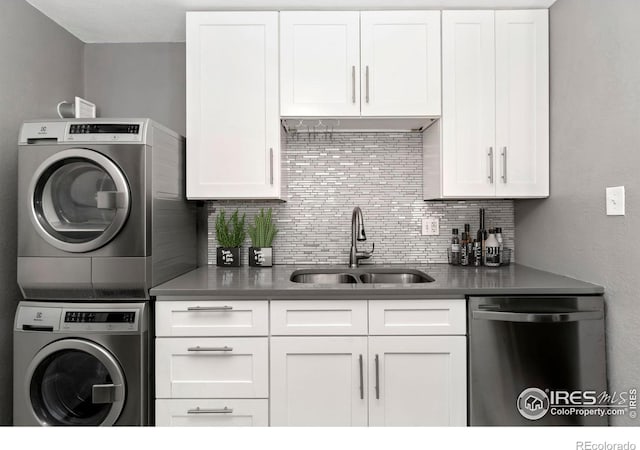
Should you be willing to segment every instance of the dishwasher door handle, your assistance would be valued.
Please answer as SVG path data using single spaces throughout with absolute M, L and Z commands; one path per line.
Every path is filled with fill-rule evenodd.
M 473 319 L 509 322 L 549 323 L 554 323 L 575 322 L 585 320 L 598 320 L 603 318 L 603 311 L 588 311 L 566 312 L 541 313 L 525 312 L 490 311 L 475 310 L 472 313 Z

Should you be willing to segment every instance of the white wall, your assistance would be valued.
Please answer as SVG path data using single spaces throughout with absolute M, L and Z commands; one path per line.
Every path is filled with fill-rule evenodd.
M 62 100 L 73 100 L 74 95 L 83 95 L 83 44 L 23 0 L 2 0 L 2 13 L 0 17 L 0 289 L 2 293 L 0 308 L 0 425 L 12 424 L 12 332 L 15 309 L 20 297 L 16 282 L 17 228 L 16 218 L 17 198 L 17 143 L 20 124 L 25 119 L 56 117 L 56 104 Z
M 640 228 L 640 48 L 640 2 L 627 0 L 559 0 L 550 9 L 551 89 L 551 195 L 549 199 L 537 201 L 516 201 L 516 244 L 520 263 L 604 285 L 606 290 L 607 320 L 607 342 L 610 390 L 620 391 L 638 387 L 640 376 L 640 240 L 637 233 Z M 626 217 L 606 217 L 605 212 L 605 186 L 626 186 Z M 613 419 L 614 424 L 640 425 L 639 420 Z

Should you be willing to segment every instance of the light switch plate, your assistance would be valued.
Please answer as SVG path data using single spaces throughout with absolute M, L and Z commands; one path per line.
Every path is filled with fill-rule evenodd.
M 618 186 L 616 187 L 606 187 L 606 215 L 611 216 L 625 216 L 625 191 L 624 186 Z
M 422 218 L 422 236 L 434 236 L 439 235 L 439 218 Z

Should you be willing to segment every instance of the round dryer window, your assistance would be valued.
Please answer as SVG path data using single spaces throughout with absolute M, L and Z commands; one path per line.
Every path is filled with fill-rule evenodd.
M 62 425 L 85 426 L 114 425 L 123 408 L 125 392 L 124 379 L 121 369 L 113 357 L 101 347 L 88 341 L 69 339 L 55 342 L 42 349 L 33 360 L 28 371 L 26 382 L 27 394 L 34 414 L 38 421 L 44 425 Z
M 39 234 L 49 243 L 59 249 L 70 252 L 88 252 L 103 246 L 115 237 L 126 221 L 130 207 L 130 193 L 126 178 L 114 163 L 103 155 L 89 149 L 69 149 L 57 153 L 42 163 L 34 175 L 30 187 L 30 198 L 32 202 L 32 220 Z

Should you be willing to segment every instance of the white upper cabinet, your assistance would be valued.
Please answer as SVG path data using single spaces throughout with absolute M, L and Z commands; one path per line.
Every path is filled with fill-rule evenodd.
M 280 13 L 280 47 L 281 115 L 285 117 L 360 117 L 436 116 L 440 114 L 440 11 L 347 11 L 339 12 L 319 11 L 297 12 L 285 11 Z
M 495 11 L 496 52 L 496 156 L 496 195 L 502 197 L 544 197 L 549 195 L 549 74 L 548 13 L 546 9 L 533 11 Z
M 361 110 L 363 116 L 439 116 L 441 109 L 440 62 L 440 11 L 363 11 L 360 18 L 361 60 Z
M 282 116 L 358 116 L 360 112 L 359 78 L 360 70 L 359 13 L 351 11 L 335 12 L 324 11 L 300 12 L 280 12 L 280 41 L 281 111 Z
M 280 137 L 278 79 L 278 12 L 188 12 L 187 17 L 186 59 L 187 63 L 187 197 L 191 199 L 276 199 L 281 197 L 280 178 Z
M 505 11 L 444 11 L 442 17 L 443 98 L 441 151 L 433 143 L 433 138 L 425 136 L 425 198 L 509 198 L 544 197 L 549 195 L 549 159 L 548 10 Z M 439 175 L 441 186 L 432 180 Z M 437 170 L 428 164 L 442 164 Z

